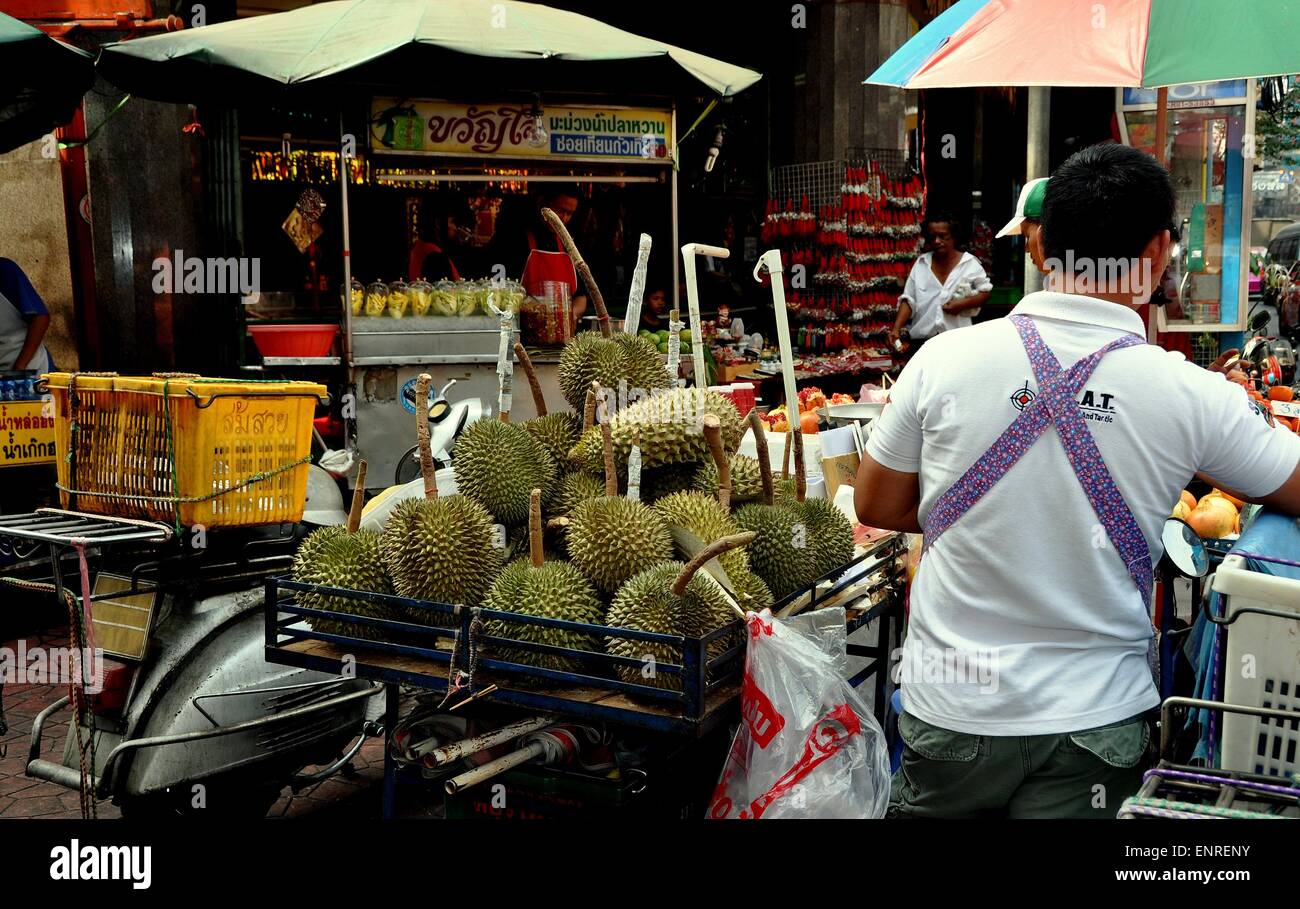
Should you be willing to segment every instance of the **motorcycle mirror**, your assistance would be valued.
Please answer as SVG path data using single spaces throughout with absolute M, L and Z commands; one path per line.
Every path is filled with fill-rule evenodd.
M 429 409 L 428 419 L 432 422 L 437 422 L 443 419 L 447 415 L 451 408 L 446 400 L 439 399 L 432 404 Z
M 1177 570 L 1184 576 L 1192 578 L 1203 578 L 1209 571 L 1209 556 L 1205 543 L 1197 533 L 1183 520 L 1171 517 L 1167 519 L 1162 530 L 1162 543 L 1166 556 Z
M 1271 320 L 1271 316 L 1269 312 L 1261 310 L 1254 315 L 1250 321 L 1250 331 L 1255 332 L 1259 332 L 1268 326 Z

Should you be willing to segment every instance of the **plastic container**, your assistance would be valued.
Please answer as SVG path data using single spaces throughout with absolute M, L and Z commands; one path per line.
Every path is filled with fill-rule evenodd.
M 390 284 L 386 315 L 395 318 L 403 318 L 410 314 L 412 301 L 410 287 L 403 281 L 399 280 Z
M 63 507 L 73 510 L 210 528 L 299 522 L 304 509 L 313 416 L 317 404 L 328 402 L 325 386 L 306 382 L 243 382 L 203 378 L 113 377 L 53 373 L 46 377 L 54 408 L 58 479 Z
M 264 357 L 281 357 L 312 358 L 329 356 L 339 327 L 330 324 L 286 325 L 254 325 L 248 327 L 260 354 Z
M 364 304 L 362 314 L 366 316 L 375 317 L 384 315 L 388 304 L 389 288 L 387 284 L 376 280 L 366 287 Z
M 1290 722 L 1231 713 L 1223 715 L 1222 768 L 1287 778 L 1300 772 L 1300 581 L 1249 570 L 1243 557 L 1230 555 L 1216 572 L 1212 588 L 1226 597 L 1224 618 L 1236 620 L 1227 626 L 1227 654 L 1224 666 L 1224 701 L 1233 704 L 1297 711 L 1297 720 Z M 1242 612 L 1250 608 L 1263 608 L 1295 614 L 1293 619 Z

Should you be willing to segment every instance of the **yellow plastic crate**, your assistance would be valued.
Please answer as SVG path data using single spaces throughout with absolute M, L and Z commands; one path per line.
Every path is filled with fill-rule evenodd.
M 54 373 L 45 377 L 53 399 L 59 488 L 65 509 L 212 528 L 300 521 L 304 509 L 313 415 L 317 404 L 329 401 L 324 385 L 306 382 L 249 382 L 191 377 L 131 377 Z

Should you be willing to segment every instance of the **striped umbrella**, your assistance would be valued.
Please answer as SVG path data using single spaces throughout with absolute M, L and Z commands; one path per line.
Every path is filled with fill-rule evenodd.
M 915 89 L 926 88 L 992 86 L 1054 86 L 1159 87 L 1196 82 L 1285 75 L 1300 72 L 1300 0 L 960 0 L 917 33 L 865 80 L 869 83 Z

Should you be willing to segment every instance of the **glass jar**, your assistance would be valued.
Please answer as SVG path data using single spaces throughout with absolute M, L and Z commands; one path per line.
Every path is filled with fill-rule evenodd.
M 368 285 L 366 289 L 363 312 L 365 316 L 375 317 L 384 315 L 388 304 L 389 288 L 384 282 L 376 281 Z

